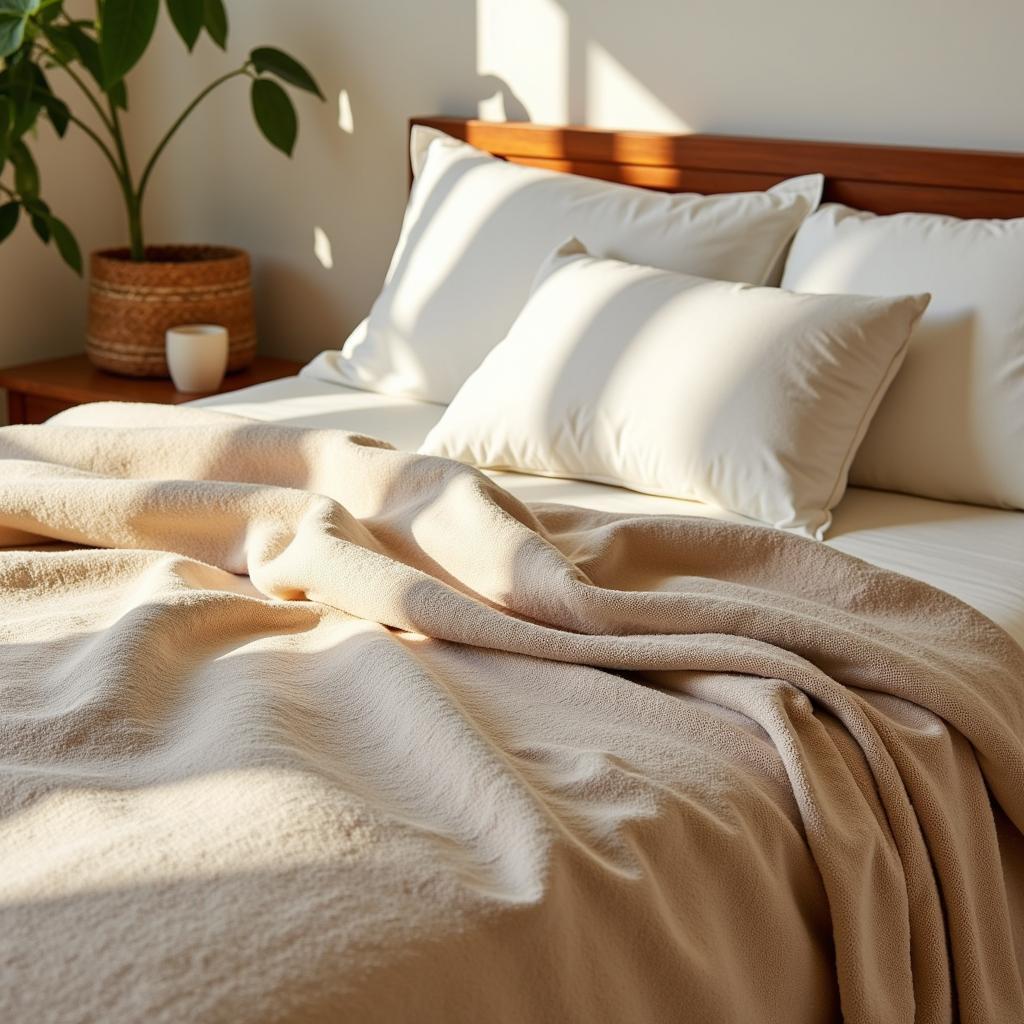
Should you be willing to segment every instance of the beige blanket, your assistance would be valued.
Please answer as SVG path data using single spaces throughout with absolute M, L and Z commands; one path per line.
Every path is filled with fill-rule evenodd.
M 1024 652 L 984 617 L 939 591 L 780 532 L 684 518 L 629 518 L 554 506 L 527 508 L 474 470 L 336 431 L 300 431 L 192 410 L 97 405 L 71 411 L 50 426 L 4 428 L 0 437 L 0 672 L 0 1020 L 7 1022 L 607 1021 L 782 1022 L 1023 1021 L 1020 888 L 1024 875 Z

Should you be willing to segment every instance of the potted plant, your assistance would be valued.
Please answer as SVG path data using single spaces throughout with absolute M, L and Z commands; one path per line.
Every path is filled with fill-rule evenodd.
M 228 371 L 243 368 L 254 358 L 256 345 L 249 259 L 241 250 L 210 246 L 147 246 L 143 213 L 153 169 L 187 118 L 215 90 L 237 78 L 250 78 L 251 103 L 256 125 L 273 146 L 290 156 L 297 138 L 297 113 L 281 82 L 324 98 L 316 82 L 302 65 L 278 49 L 263 46 L 252 51 L 244 64 L 215 79 L 183 109 L 138 174 L 128 158 L 121 116 L 129 106 L 125 77 L 147 50 L 157 22 L 161 0 L 97 0 L 95 19 L 79 19 L 66 12 L 64 0 L 0 0 L 0 242 L 7 238 L 24 216 L 44 243 L 52 243 L 69 266 L 81 274 L 83 258 L 73 233 L 43 200 L 39 170 L 31 149 L 36 123 L 44 117 L 61 138 L 71 128 L 83 131 L 101 151 L 117 180 L 127 216 L 129 246 L 92 254 L 87 350 L 93 362 L 105 369 L 133 376 L 167 376 L 163 339 L 166 328 L 188 322 L 215 322 L 227 327 L 232 337 Z M 222 0 L 165 0 L 172 23 L 190 52 L 203 32 L 225 50 L 229 24 Z M 79 118 L 51 85 L 51 78 L 80 93 L 96 115 L 93 125 Z

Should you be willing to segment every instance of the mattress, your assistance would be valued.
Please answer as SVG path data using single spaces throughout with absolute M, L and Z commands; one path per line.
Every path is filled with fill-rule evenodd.
M 852 487 L 836 510 L 826 543 L 851 555 L 936 586 L 980 610 L 1024 645 L 1024 513 L 937 501 Z M 274 381 L 192 402 L 255 419 L 310 427 L 337 428 L 381 438 L 402 449 L 415 450 L 445 411 L 443 406 L 361 391 L 303 376 Z M 507 473 L 490 474 L 521 500 L 554 502 L 628 514 L 691 515 L 743 522 L 749 521 L 711 505 L 646 495 L 604 485 Z

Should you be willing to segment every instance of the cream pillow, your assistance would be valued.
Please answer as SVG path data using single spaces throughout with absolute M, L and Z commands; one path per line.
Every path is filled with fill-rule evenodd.
M 876 407 L 903 358 L 910 332 L 928 303 L 927 295 L 894 299 L 799 295 L 775 289 L 715 281 L 590 256 L 576 239 L 558 249 L 541 268 L 534 292 L 507 337 L 468 380 L 420 450 L 489 468 L 598 481 L 644 492 L 708 502 L 770 524 L 821 538 L 845 489 L 848 467 Z
M 412 137 L 413 162 L 419 169 L 386 282 L 367 320 L 357 328 L 340 353 L 326 353 L 306 370 L 310 375 L 358 388 L 447 404 L 472 371 L 507 332 L 526 299 L 538 264 L 568 235 L 578 235 L 596 254 L 723 279 L 761 283 L 780 272 L 784 253 L 802 220 L 818 206 L 823 181 L 819 174 L 790 180 L 768 191 L 709 196 L 667 194 L 511 164 L 435 131 L 417 128 Z
M 953 501 L 1024 509 L 1024 220 L 963 220 L 946 216 L 919 214 L 880 216 L 830 204 L 805 223 L 795 241 L 785 270 L 784 287 L 806 292 L 851 292 L 884 296 L 928 290 L 934 299 L 913 335 L 904 365 L 883 401 L 851 468 L 851 483 Z

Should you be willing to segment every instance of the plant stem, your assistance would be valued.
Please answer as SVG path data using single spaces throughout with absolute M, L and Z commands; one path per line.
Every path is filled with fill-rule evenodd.
M 142 219 L 142 192 L 135 189 L 117 107 L 108 97 L 113 136 L 122 167 L 121 179 L 127 207 L 131 255 L 133 261 L 142 263 L 145 259 L 145 246 Z
M 100 136 L 86 123 L 69 111 L 68 114 L 69 122 L 74 124 L 94 142 L 110 163 L 120 182 L 122 178 L 122 171 L 113 153 Z M 29 95 L 34 95 L 38 91 L 33 89 Z
M 119 119 L 114 104 L 110 103 L 110 116 L 106 113 L 92 91 L 78 74 L 54 52 L 41 46 L 40 52 L 52 59 L 63 70 L 67 73 L 94 109 L 112 138 L 117 149 L 117 156 L 97 133 L 87 124 L 73 114 L 69 114 L 70 121 L 82 130 L 97 145 L 112 167 L 124 198 L 128 220 L 131 252 L 133 260 L 144 261 L 145 248 L 142 224 L 141 203 L 135 192 Z
M 133 194 L 126 197 L 127 202 L 130 244 L 132 259 L 137 262 L 143 262 L 145 258 L 145 247 L 142 218 L 141 201 L 137 195 Z
M 248 63 L 235 70 L 218 78 L 198 94 L 173 124 L 156 148 L 145 167 L 141 176 L 138 189 L 138 197 L 140 205 L 144 196 L 151 175 L 158 160 L 174 136 L 189 116 L 207 96 L 220 86 L 233 78 L 249 74 Z
M 113 133 L 113 125 L 100 104 L 89 87 L 70 65 L 60 59 L 56 52 L 44 47 L 39 47 L 40 53 L 48 57 L 70 77 L 92 106 L 109 132 Z

